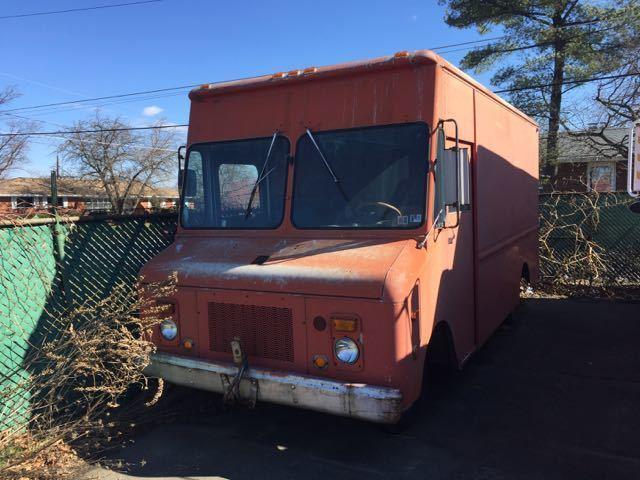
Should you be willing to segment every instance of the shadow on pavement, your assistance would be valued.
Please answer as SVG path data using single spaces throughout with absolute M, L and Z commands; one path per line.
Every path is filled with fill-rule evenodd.
M 243 409 L 223 411 L 211 394 L 185 389 L 175 389 L 162 408 L 177 412 L 170 422 L 154 424 L 134 434 L 132 444 L 111 456 L 124 460 L 129 466 L 120 472 L 100 473 L 102 478 L 332 478 L 527 479 L 566 479 L 637 478 L 640 469 L 640 349 L 640 304 L 543 299 L 528 299 L 466 366 L 465 370 L 445 383 L 429 384 L 429 393 L 414 422 L 402 434 L 393 434 L 378 426 L 320 414 L 264 404 L 251 411 Z

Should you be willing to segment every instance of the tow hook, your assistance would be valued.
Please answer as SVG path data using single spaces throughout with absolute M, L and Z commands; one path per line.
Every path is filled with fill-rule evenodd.
M 224 389 L 224 394 L 223 398 L 225 405 L 242 404 L 254 409 L 257 401 L 258 387 L 258 383 L 256 379 L 247 378 L 245 384 L 248 388 L 244 388 L 241 394 L 241 384 L 244 377 L 248 370 L 248 359 L 242 347 L 242 343 L 238 337 L 235 337 L 230 343 L 234 363 L 238 368 L 238 373 L 230 380 L 228 375 L 221 373 L 221 379 Z M 244 399 L 242 393 L 245 393 Z

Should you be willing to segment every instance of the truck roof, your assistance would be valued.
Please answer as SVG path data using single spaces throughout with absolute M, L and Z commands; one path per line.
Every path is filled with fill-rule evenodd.
M 324 78 L 344 76 L 371 71 L 401 68 L 413 65 L 439 65 L 475 88 L 502 104 L 510 110 L 537 126 L 536 122 L 531 118 L 464 72 L 431 50 L 418 50 L 414 52 L 402 51 L 392 55 L 319 67 L 312 67 L 241 79 L 204 84 L 191 90 L 188 97 L 193 101 L 216 95 L 235 92 L 287 85 L 294 83 L 308 82 Z

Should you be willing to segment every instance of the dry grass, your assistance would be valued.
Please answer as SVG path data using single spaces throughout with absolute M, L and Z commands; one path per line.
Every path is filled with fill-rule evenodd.
M 26 366 L 30 373 L 26 381 L 0 393 L 0 402 L 7 404 L 11 398 L 23 395 L 25 389 L 30 394 L 28 423 L 3 432 L 0 436 L 0 478 L 54 479 L 68 477 L 81 462 L 75 456 L 77 449 L 87 458 L 118 436 L 120 426 L 117 417 L 121 401 L 134 390 L 144 391 L 149 389 L 149 380 L 143 372 L 156 348 L 149 340 L 152 328 L 165 318 L 163 307 L 156 304 L 156 299 L 170 295 L 174 288 L 174 279 L 159 284 L 140 285 L 141 295 L 135 295 L 133 289 L 118 285 L 111 295 L 94 305 L 84 305 L 54 319 L 59 332 L 55 338 L 45 342 L 29 356 Z M 16 409 L 24 407 L 18 401 Z M 142 316 L 137 313 L 142 310 L 146 313 Z
M 67 307 L 49 308 L 46 312 L 46 326 L 40 336 L 27 335 L 19 314 L 2 319 L 2 330 L 28 344 L 28 349 L 16 371 L 20 369 L 21 375 L 3 374 L 0 401 L 4 422 L 0 423 L 0 479 L 59 479 L 72 478 L 87 460 L 95 461 L 98 453 L 120 436 L 123 430 L 118 419 L 123 411 L 121 403 L 131 404 L 132 397 L 156 398 L 144 370 L 156 348 L 150 340 L 152 329 L 168 316 L 166 304 L 158 303 L 158 299 L 172 296 L 177 279 L 173 276 L 162 283 L 146 284 L 141 281 L 135 285 L 119 284 L 104 299 L 92 299 Z M 39 270 L 43 264 L 37 256 L 32 256 L 37 274 L 30 282 L 51 282 L 51 275 Z M 15 304 L 8 307 L 19 313 L 23 309 L 19 295 Z M 25 229 L 15 227 L 16 236 Z

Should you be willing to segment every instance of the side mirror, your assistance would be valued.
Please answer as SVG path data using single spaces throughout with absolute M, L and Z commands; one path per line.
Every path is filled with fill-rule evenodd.
M 178 172 L 178 188 L 179 192 L 181 192 L 183 184 L 184 174 L 184 170 L 182 169 L 181 168 Z
M 436 193 L 434 213 L 434 221 L 436 228 L 444 228 L 445 224 L 446 210 L 446 203 L 445 180 L 447 176 L 447 171 L 445 158 L 446 156 L 446 150 L 445 148 L 446 138 L 443 126 L 439 123 L 437 131 L 437 155 L 435 168 L 436 186 Z

